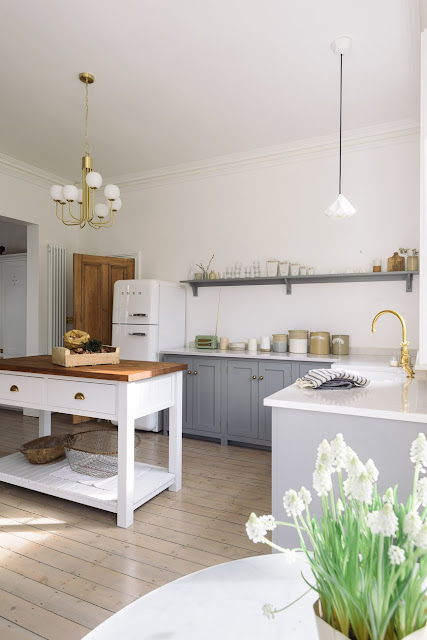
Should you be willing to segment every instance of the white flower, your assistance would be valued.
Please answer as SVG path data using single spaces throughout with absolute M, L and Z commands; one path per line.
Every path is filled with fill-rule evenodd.
M 344 481 L 344 490 L 346 495 L 357 501 L 367 504 L 371 504 L 372 500 L 373 486 L 370 476 L 366 470 L 362 467 L 361 473 L 357 476 L 351 476 Z
M 388 551 L 388 555 L 390 560 L 390 564 L 393 565 L 400 565 L 405 559 L 405 551 L 401 548 L 395 545 L 391 545 Z
M 404 533 L 408 535 L 410 538 L 414 539 L 420 530 L 422 525 L 422 521 L 417 511 L 412 511 L 405 516 L 403 528 Z
M 285 560 L 286 563 L 289 564 L 295 563 L 297 556 L 296 551 L 292 549 L 282 549 L 281 552 L 283 553 Z
M 422 479 L 418 480 L 417 486 L 417 490 L 416 494 L 418 502 L 424 507 L 427 506 L 427 478 L 420 478 Z
M 332 487 L 331 474 L 322 464 L 318 464 L 313 474 L 313 487 L 319 496 L 327 496 Z
M 299 492 L 299 496 L 301 497 L 305 504 L 305 505 L 309 505 L 312 501 L 312 497 L 310 491 L 308 490 L 303 486 L 302 486 Z
M 264 539 L 268 531 L 273 530 L 276 526 L 276 524 L 273 516 L 269 515 L 258 517 L 252 512 L 246 525 L 246 531 L 249 538 L 251 540 L 255 543 L 264 542 Z
M 275 611 L 275 609 L 273 605 L 269 603 L 267 603 L 263 605 L 262 610 L 264 615 L 269 619 L 274 619 Z
M 373 534 L 377 534 L 385 536 L 395 536 L 398 524 L 398 518 L 394 512 L 393 507 L 390 503 L 386 503 L 380 510 L 374 511 L 368 514 L 366 519 L 367 525 Z
M 347 451 L 346 444 L 341 433 L 338 433 L 335 437 L 331 442 L 331 451 L 333 458 L 333 464 L 335 468 L 338 472 L 346 468 L 347 462 Z
M 336 504 L 336 508 L 338 512 L 343 512 L 345 508 L 344 507 L 343 503 L 341 499 L 338 499 Z
M 419 464 L 423 467 L 427 467 L 427 441 L 425 436 L 423 433 L 419 433 L 416 439 L 412 442 L 410 450 L 410 458 L 411 462 L 415 464 Z
M 346 450 L 347 452 L 347 464 L 346 469 L 349 476 L 358 476 L 363 470 L 363 465 L 356 453 L 349 447 L 347 446 Z
M 392 487 L 389 487 L 386 491 L 382 499 L 383 499 L 383 502 L 386 503 L 394 504 L 394 492 Z
M 295 517 L 301 514 L 305 508 L 305 504 L 303 500 L 298 493 L 294 490 L 287 490 L 283 498 L 283 505 L 288 517 L 293 516 Z
M 331 446 L 325 438 L 319 445 L 317 451 L 316 470 L 321 464 L 325 470 L 330 473 L 333 471 L 333 457 L 331 449 Z
M 373 483 L 377 481 L 379 474 L 378 470 L 375 465 L 371 458 L 369 459 L 365 465 L 365 469 L 369 476 L 371 481 Z
M 417 534 L 415 538 L 415 541 L 416 545 L 422 549 L 427 550 L 427 523 L 424 523 Z

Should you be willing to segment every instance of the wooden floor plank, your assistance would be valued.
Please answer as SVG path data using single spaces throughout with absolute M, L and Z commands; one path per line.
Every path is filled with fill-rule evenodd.
M 116 528 L 114 514 L 0 482 L 0 639 L 8 640 L 78 640 L 101 621 L 139 597 L 180 576 L 213 565 L 266 552 L 264 547 L 250 543 L 246 536 L 244 526 L 250 512 L 269 513 L 271 509 L 271 457 L 270 452 L 235 446 L 223 447 L 215 443 L 193 439 L 183 439 L 183 489 L 177 493 L 165 491 L 137 510 L 133 526 L 127 529 Z M 19 412 L 0 409 L 0 456 L 15 452 L 25 442 L 38 437 L 38 421 Z M 141 432 L 142 442 L 136 453 L 136 459 L 143 462 L 168 466 L 168 439 L 161 434 Z M 72 425 L 71 416 L 56 414 L 52 419 L 53 434 L 76 433 L 94 428 L 116 429 L 106 421 L 94 421 L 81 425 Z

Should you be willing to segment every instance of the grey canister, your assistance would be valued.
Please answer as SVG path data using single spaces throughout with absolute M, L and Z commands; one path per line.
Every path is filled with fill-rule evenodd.
M 287 334 L 273 334 L 273 352 L 287 352 L 288 344 L 288 338 Z
M 349 335 L 338 334 L 340 335 L 332 335 L 332 355 L 349 355 Z

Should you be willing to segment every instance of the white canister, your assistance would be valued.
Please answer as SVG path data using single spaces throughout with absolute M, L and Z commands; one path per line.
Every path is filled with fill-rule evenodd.
M 268 336 L 261 336 L 260 343 L 260 350 L 266 352 L 270 352 L 270 337 Z
M 288 340 L 289 347 L 289 352 L 292 353 L 302 354 L 306 354 L 308 350 L 308 331 L 302 330 L 289 330 L 289 342 Z
M 252 351 L 256 352 L 258 347 L 256 338 L 249 338 L 248 341 L 248 351 Z
M 280 276 L 285 276 L 285 277 L 289 275 L 289 262 L 285 261 L 281 261 L 279 264 L 279 270 Z
M 297 263 L 292 263 L 290 266 L 290 270 L 291 276 L 298 276 L 299 274 L 300 269 L 300 265 Z
M 279 264 L 277 260 L 268 260 L 267 263 L 267 276 L 270 277 L 275 277 L 277 276 L 278 268 L 278 264 Z
M 219 345 L 220 350 L 228 350 L 229 348 L 229 338 L 227 337 L 220 337 L 220 347 Z

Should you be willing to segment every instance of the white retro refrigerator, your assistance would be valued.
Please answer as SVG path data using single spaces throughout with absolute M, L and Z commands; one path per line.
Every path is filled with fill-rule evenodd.
M 180 284 L 149 279 L 125 280 L 117 281 L 114 286 L 113 309 L 112 342 L 114 346 L 120 347 L 120 357 L 124 359 L 148 361 L 158 361 L 160 352 L 165 350 L 183 347 L 185 342 L 185 288 Z M 158 413 L 135 420 L 135 425 L 138 429 L 154 431 L 159 431 Z

